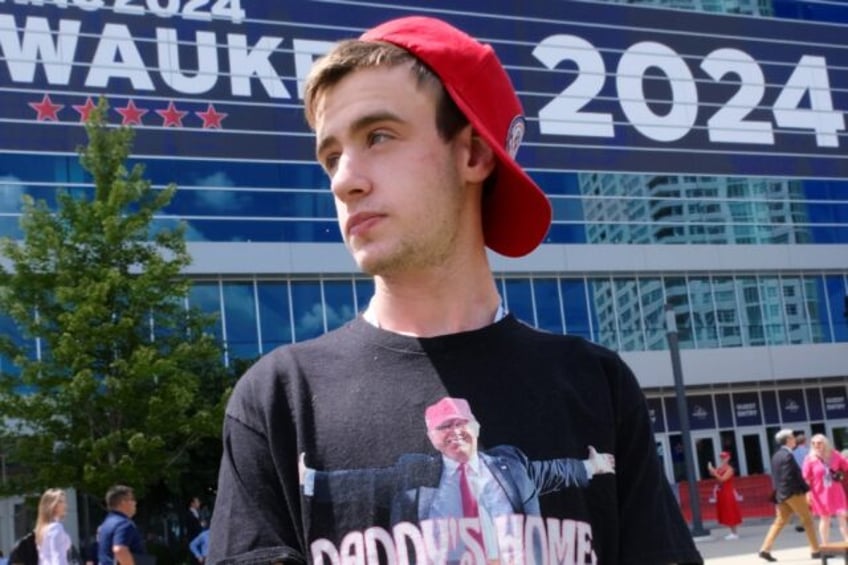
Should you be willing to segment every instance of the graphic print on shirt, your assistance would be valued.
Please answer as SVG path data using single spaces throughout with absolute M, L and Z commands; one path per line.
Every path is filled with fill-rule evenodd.
M 388 562 L 409 563 L 485 563 L 490 560 L 506 563 L 597 563 L 592 543 L 592 527 L 587 521 L 545 517 L 541 515 L 539 496 L 572 487 L 586 488 L 594 475 L 615 472 L 614 455 L 598 452 L 589 445 L 587 459 L 564 458 L 534 461 L 514 446 L 502 445 L 483 451 L 478 450 L 479 425 L 466 399 L 445 397 L 427 408 L 424 415 L 428 438 L 439 454 L 412 453 L 403 455 L 390 467 L 370 469 L 318 470 L 307 467 L 305 453 L 300 456 L 300 480 L 306 504 L 321 503 L 344 504 L 367 496 L 389 510 L 389 524 L 347 533 L 337 545 L 331 540 L 323 538 L 310 542 L 312 563 L 336 565 L 354 558 L 355 563 L 380 562 L 380 556 L 389 556 Z

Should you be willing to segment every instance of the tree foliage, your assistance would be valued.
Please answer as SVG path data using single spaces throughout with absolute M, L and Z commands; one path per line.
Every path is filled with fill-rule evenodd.
M 22 238 L 0 240 L 0 251 L 6 262 L 0 269 L 0 311 L 13 321 L 18 336 L 4 335 L 1 340 L 0 411 L 7 426 L 2 440 L 8 461 L 24 473 L 12 473 L 3 490 L 10 492 L 37 492 L 49 486 L 73 486 L 100 498 L 111 483 L 131 484 L 142 493 L 149 485 L 178 484 L 189 463 L 189 452 L 219 435 L 226 393 L 226 378 L 219 344 L 208 330 L 214 320 L 186 305 L 191 282 L 180 273 L 190 262 L 182 225 L 174 221 L 165 229 L 155 219 L 173 198 L 177 187 L 155 188 L 144 178 L 141 164 L 126 169 L 134 135 L 131 129 L 111 127 L 105 122 L 109 106 L 102 99 L 86 124 L 88 144 L 80 149 L 80 161 L 94 187 L 58 191 L 52 203 L 23 196 Z

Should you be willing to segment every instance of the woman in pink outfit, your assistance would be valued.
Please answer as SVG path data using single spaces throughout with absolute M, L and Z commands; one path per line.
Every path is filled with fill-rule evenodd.
M 833 450 L 825 435 L 817 434 L 811 438 L 811 449 L 804 461 L 803 470 L 803 475 L 811 490 L 807 494 L 812 512 L 820 516 L 819 529 L 822 544 L 828 543 L 829 537 L 831 516 L 836 516 L 844 541 L 848 541 L 848 525 L 845 518 L 848 513 L 848 505 L 842 483 L 843 478 L 848 469 L 848 461 L 838 451 Z

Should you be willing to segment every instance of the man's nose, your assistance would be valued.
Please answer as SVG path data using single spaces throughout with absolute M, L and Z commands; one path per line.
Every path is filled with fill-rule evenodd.
M 345 201 L 352 197 L 360 195 L 370 190 L 370 182 L 364 172 L 361 162 L 349 153 L 345 153 L 340 156 L 331 180 L 331 189 L 335 197 L 341 201 Z

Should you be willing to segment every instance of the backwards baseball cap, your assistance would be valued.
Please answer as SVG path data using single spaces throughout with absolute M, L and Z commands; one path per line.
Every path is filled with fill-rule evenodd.
M 497 159 L 494 184 L 484 196 L 482 213 L 485 242 L 488 247 L 504 256 L 517 257 L 530 253 L 541 243 L 548 231 L 551 220 L 551 205 L 545 194 L 514 160 L 524 134 L 525 124 L 522 107 L 507 74 L 490 45 L 485 45 L 443 21 L 429 17 L 411 16 L 388 21 L 364 33 L 359 39 L 366 41 L 391 43 L 406 50 L 428 66 L 440 79 L 448 93 L 476 131 L 492 149 Z
M 427 428 L 431 430 L 436 428 L 443 423 L 452 419 L 462 419 L 468 421 L 476 421 L 471 411 L 468 403 L 465 399 L 446 397 L 436 403 L 428 407 L 425 412 L 425 420 Z

